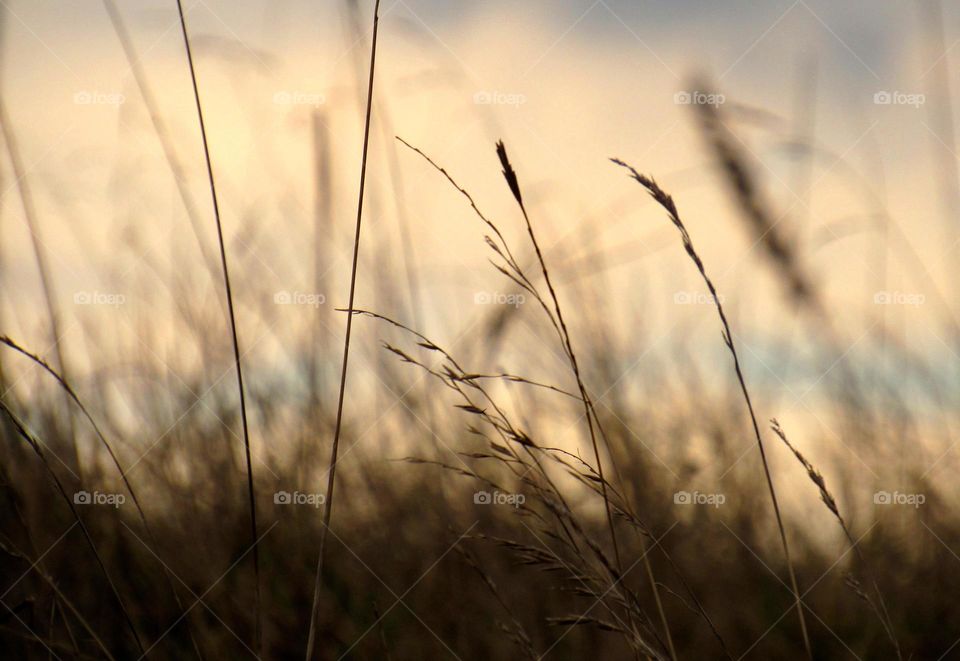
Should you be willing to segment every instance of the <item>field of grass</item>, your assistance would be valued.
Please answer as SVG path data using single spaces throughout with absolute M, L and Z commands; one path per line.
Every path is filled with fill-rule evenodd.
M 893 291 L 885 279 L 866 284 L 876 297 L 864 313 L 841 294 L 855 285 L 823 269 L 778 204 L 744 128 L 774 115 L 724 98 L 713 77 L 693 78 L 684 121 L 697 133 L 704 185 L 715 186 L 728 209 L 711 219 L 670 185 L 658 162 L 625 150 L 577 167 L 602 174 L 618 204 L 631 209 L 626 234 L 657 239 L 654 252 L 674 255 L 673 266 L 649 282 L 613 277 L 622 252 L 641 260 L 648 245 L 594 249 L 595 221 L 564 234 L 549 217 L 554 209 L 526 150 L 505 139 L 450 165 L 439 141 L 414 140 L 389 115 L 394 88 L 379 78 L 387 4 L 343 2 L 346 31 L 355 36 L 357 143 L 348 155 L 334 150 L 324 109 L 309 112 L 312 204 L 305 224 L 255 222 L 256 209 L 237 211 L 214 113 L 188 5 L 174 0 L 193 142 L 164 113 L 163 90 L 121 2 L 104 0 L 103 8 L 128 72 L 156 159 L 169 173 L 171 198 L 186 222 L 169 229 L 171 262 L 136 255 L 137 236 L 118 239 L 100 265 L 118 271 L 130 294 L 83 289 L 58 263 L 38 179 L 2 95 L 2 233 L 0 354 L 0 657 L 14 659 L 939 659 L 960 658 L 960 494 L 951 475 L 958 417 L 956 283 L 931 277 L 926 257 L 910 243 L 920 218 L 898 223 L 884 203 L 885 183 L 831 152 L 827 162 L 864 180 L 865 215 L 880 217 L 884 253 L 865 270 L 868 281 L 894 259 L 924 294 Z M 715 237 L 746 241 L 765 287 L 741 288 L 710 258 L 724 250 Z M 884 315 L 911 297 L 934 308 L 935 353 Z M 481 282 L 469 319 L 446 309 L 437 290 L 468 273 Z M 265 265 L 251 245 L 287 238 L 310 257 Z M 422 268 L 436 252 L 458 261 L 464 243 L 483 258 L 439 271 Z M 666 295 L 688 322 L 654 320 L 652 300 Z M 799 162 L 824 146 L 790 135 L 787 145 Z M 136 195 L 136 166 L 119 175 L 118 200 Z M 410 182 L 446 210 L 408 206 Z M 132 224 L 164 222 L 145 196 Z M 350 200 L 335 200 L 333 173 L 352 182 Z M 127 317 L 114 314 L 129 296 L 151 301 Z M 420 233 L 437 224 L 451 233 L 426 246 Z M 150 279 L 135 282 L 126 260 L 137 260 Z M 274 267 L 299 286 L 276 287 Z M 751 314 L 742 313 L 744 299 L 764 296 Z M 946 177 L 945 201 L 960 184 Z

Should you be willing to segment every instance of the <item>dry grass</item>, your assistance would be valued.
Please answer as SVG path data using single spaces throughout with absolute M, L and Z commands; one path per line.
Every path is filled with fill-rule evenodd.
M 627 169 L 635 180 L 642 185 L 656 202 L 666 210 L 672 222 L 680 233 L 684 249 L 697 268 L 708 289 L 719 316 L 722 327 L 722 337 L 732 357 L 737 378 L 750 418 L 760 455 L 772 505 L 796 603 L 796 608 L 805 649 L 808 657 L 813 658 L 799 590 L 778 500 L 751 397 L 747 387 L 731 329 L 722 305 L 720 296 L 713 282 L 707 274 L 703 261 L 695 249 L 691 238 L 680 216 L 672 197 L 661 189 L 659 185 L 651 178 L 643 175 L 619 159 L 613 159 L 613 162 Z
M 960 628 L 960 565 L 954 556 L 960 537 L 950 484 L 935 483 L 912 457 L 892 458 L 893 443 L 952 443 L 949 424 L 932 429 L 921 412 L 911 412 L 908 393 L 889 387 L 892 404 L 870 398 L 870 365 L 845 364 L 830 407 L 847 444 L 877 467 L 876 483 L 867 485 L 860 466 L 838 461 L 823 464 L 813 450 L 833 439 L 804 428 L 801 453 L 775 420 L 770 428 L 784 446 L 766 447 L 756 413 L 772 405 L 753 381 L 749 357 L 689 231 L 700 219 L 682 219 L 674 199 L 652 179 L 617 159 L 674 225 L 715 306 L 732 369 L 679 342 L 672 358 L 655 357 L 620 384 L 645 339 L 639 329 L 624 340 L 603 302 L 627 305 L 634 293 L 595 286 L 582 265 L 545 239 L 544 215 L 501 141 L 473 172 L 454 175 L 419 148 L 397 138 L 416 158 L 391 160 L 391 168 L 450 185 L 473 224 L 456 217 L 468 232 L 480 227 L 495 279 L 534 304 L 488 311 L 463 343 L 438 338 L 418 289 L 411 235 L 401 235 L 404 267 L 393 272 L 360 253 L 374 97 L 379 1 L 374 8 L 357 209 L 347 301 L 332 332 L 317 322 L 275 339 L 294 367 L 288 373 L 250 359 L 242 365 L 237 313 L 270 316 L 255 304 L 270 292 L 240 268 L 232 281 L 207 130 L 184 10 L 177 0 L 218 239 L 228 315 L 218 320 L 180 306 L 173 362 L 197 351 L 172 388 L 170 365 L 143 352 L 129 360 L 141 381 L 119 404 L 104 378 L 74 378 L 63 361 L 0 333 L 4 359 L 0 373 L 0 592 L 0 644 L 9 658 L 459 658 L 684 659 L 717 658 L 945 658 Z M 716 108 L 698 108 L 709 147 L 725 173 L 729 193 L 795 304 L 829 320 L 830 303 L 761 194 L 761 185 Z M 120 12 L 104 0 L 202 252 L 198 272 L 218 271 L 200 239 L 202 215 L 185 182 L 175 146 Z M 56 285 L 44 262 L 38 219 L 10 123 L 0 107 L 0 118 L 34 242 L 50 333 L 58 335 Z M 857 504 L 857 492 L 889 484 L 927 496 L 921 518 Z M 510 194 L 505 220 L 486 212 L 460 181 L 494 172 L 498 163 Z M 407 300 L 410 317 L 356 304 L 359 279 L 367 280 L 379 300 Z M 678 494 L 712 483 L 727 501 L 723 507 L 683 507 Z M 277 498 L 325 482 L 321 507 L 293 507 Z M 319 201 L 311 279 L 320 281 L 323 223 L 331 206 Z M 85 507 L 81 493 L 130 497 L 132 507 Z M 904 372 L 936 373 L 906 350 L 896 355 Z M 825 508 L 803 509 L 811 501 L 790 454 L 816 488 Z M 332 156 L 317 149 L 320 194 Z M 231 364 L 238 381 L 225 392 L 219 363 Z M 361 374 L 349 357 L 366 349 L 370 370 Z M 819 338 L 836 350 L 841 337 L 832 327 Z M 329 351 L 345 327 L 341 362 Z M 318 144 L 325 132 L 319 112 L 311 118 Z M 952 421 L 947 392 L 938 415 Z M 252 453 L 251 428 L 266 440 Z M 817 457 L 834 488 L 806 456 Z M 348 375 L 360 394 L 346 396 Z M 242 438 L 226 422 L 241 419 Z M 705 457 L 731 468 L 715 471 Z
M 485 215 L 464 187 L 420 150 L 408 145 L 463 195 L 483 227 L 496 271 L 529 296 L 558 343 L 567 366 L 557 382 L 470 365 L 415 328 L 374 311 L 344 309 L 381 322 L 388 352 L 424 373 L 453 398 L 454 413 L 438 413 L 436 396 L 407 404 L 414 419 L 431 410 L 442 434 L 466 430 L 455 455 L 418 453 L 390 466 L 365 462 L 340 475 L 345 499 L 339 532 L 322 525 L 313 511 L 294 514 L 277 539 L 262 538 L 267 590 L 263 600 L 265 655 L 297 655 L 305 640 L 281 633 L 292 630 L 307 635 L 305 614 L 317 603 L 315 654 L 321 658 L 373 654 L 388 658 L 410 658 L 448 648 L 450 632 L 457 630 L 456 653 L 529 658 L 603 650 L 605 655 L 666 659 L 702 654 L 735 658 L 744 652 L 771 654 L 803 644 L 804 634 L 779 628 L 758 647 L 747 646 L 760 629 L 747 609 L 724 606 L 732 586 L 749 586 L 759 600 L 776 599 L 776 580 L 746 570 L 746 564 L 722 577 L 704 566 L 685 540 L 700 539 L 719 554 L 734 553 L 705 519 L 679 524 L 664 501 L 673 479 L 631 447 L 636 443 L 611 421 L 627 421 L 628 429 L 648 413 L 621 409 L 605 420 L 591 397 L 583 364 L 601 365 L 599 346 L 588 346 L 586 361 L 573 356 L 571 335 L 541 247 L 525 208 L 518 178 L 501 144 L 497 150 L 510 190 L 520 207 L 536 274 L 523 268 L 503 228 Z M 220 495 L 233 491 L 232 451 L 216 433 L 186 452 L 207 448 L 201 462 L 191 458 L 193 476 L 188 483 L 159 467 L 175 465 L 182 450 L 172 449 L 155 458 L 137 490 L 92 410 L 110 411 L 103 401 L 91 409 L 53 366 L 12 339 L 2 342 L 53 378 L 82 414 L 111 461 L 105 468 L 94 468 L 78 488 L 107 488 L 117 475 L 132 498 L 137 519 L 128 521 L 124 509 L 82 516 L 44 452 L 40 434 L 61 434 L 49 418 L 37 417 L 38 432 L 31 432 L 12 409 L 27 405 L 40 412 L 54 401 L 2 403 L 13 430 L 26 443 L 53 484 L 61 505 L 83 532 L 92 557 L 116 602 L 93 602 L 95 577 L 80 567 L 64 577 L 62 563 L 41 563 L 44 543 L 34 538 L 41 529 L 35 511 L 22 511 L 3 537 L 4 552 L 31 568 L 37 600 L 51 602 L 54 614 L 44 633 L 25 637 L 5 627 L 11 645 L 31 656 L 37 645 L 81 658 L 99 655 L 120 659 L 139 645 L 157 655 L 220 656 L 225 648 L 251 651 L 243 624 L 249 614 L 241 595 L 253 585 L 228 571 L 225 591 L 210 593 L 210 580 L 247 556 L 234 552 L 243 536 L 242 509 Z M 899 656 L 905 604 L 890 609 L 880 586 L 894 569 L 872 554 L 876 546 L 896 541 L 856 538 L 822 477 L 775 425 L 774 431 L 799 459 L 858 560 L 841 589 L 866 606 Z M 592 460 L 550 441 L 536 418 L 521 423 L 515 403 L 518 395 L 545 413 L 575 404 Z M 857 633 L 864 655 L 881 654 L 871 630 L 843 605 L 824 612 L 824 600 L 846 603 L 832 590 L 826 598 L 803 594 L 802 605 L 823 621 Z M 630 171 L 669 215 L 715 302 L 720 298 L 671 198 L 651 179 Z M 716 408 L 701 393 L 696 401 L 698 416 L 686 419 L 683 433 L 715 424 L 721 448 L 742 431 L 723 405 Z M 527 497 L 513 508 L 477 510 L 460 526 L 465 511 L 463 479 L 482 490 Z M 789 573 L 817 579 L 822 560 L 812 539 L 801 528 L 792 536 L 802 549 L 783 564 Z M 314 601 L 309 579 L 311 550 L 326 529 L 338 550 Z M 465 595 L 503 615 L 493 634 L 478 622 L 463 630 L 463 613 L 443 605 Z M 416 557 L 439 558 L 444 582 L 431 581 L 415 600 L 375 578 L 383 574 L 409 586 L 425 570 Z M 722 304 L 716 306 L 762 460 L 767 459 L 742 368 Z M 765 545 L 759 512 L 722 519 L 751 548 Z M 5 490 L 42 504 L 47 496 L 27 491 L 22 470 L 4 475 Z M 836 647 L 824 625 L 808 631 L 816 655 Z M 301 462 L 320 462 L 323 446 L 311 442 L 309 454 L 281 471 L 292 484 Z M 124 619 L 130 639 L 101 628 L 111 617 Z M 376 549 L 387 542 L 399 551 L 392 560 L 376 562 Z M 776 502 L 771 465 L 762 461 L 769 497 Z M 218 535 L 200 541 L 192 531 L 215 523 Z M 313 413 L 335 430 L 336 408 Z M 29 466 L 28 459 L 7 449 L 9 466 Z M 375 510 L 358 505 L 364 494 L 378 493 Z M 799 578 L 790 577 L 794 610 L 800 601 Z M 776 504 L 777 534 L 785 545 L 785 524 Z M 400 602 L 410 607 L 413 621 L 397 620 Z M 435 523 L 416 514 L 426 502 L 436 515 Z M 615 461 L 615 481 L 602 472 L 604 461 Z M 753 498 L 756 489 L 743 483 L 738 498 Z M 454 589 L 446 581 L 466 581 L 471 573 L 479 580 Z M 457 579 L 456 555 L 470 572 Z M 126 556 L 122 579 L 110 570 Z M 410 377 L 389 373 L 384 377 L 403 384 Z M 318 403 L 312 394 L 304 399 L 305 412 Z M 167 584 L 166 597 L 159 598 L 156 581 Z M 344 425 L 343 433 L 355 439 L 358 430 Z M 646 569 L 643 581 L 632 570 L 640 564 Z M 138 527 L 146 532 L 143 544 L 132 531 Z M 191 559 L 201 554 L 210 560 L 199 566 Z M 187 520 L 183 515 L 183 498 L 191 503 Z M 424 624 L 438 636 L 414 630 Z M 134 534 L 133 546 L 119 540 Z M 454 479 L 439 479 L 431 468 Z M 208 615 L 193 612 L 198 602 Z M 13 539 L 26 534 L 27 545 Z
M 250 537 L 254 574 L 254 649 L 258 655 L 261 648 L 261 591 L 259 549 L 260 538 L 258 533 L 256 501 L 246 400 L 241 361 L 241 354 L 234 302 L 222 225 L 219 202 L 197 77 L 187 25 L 181 0 L 177 0 L 179 20 L 184 42 L 202 141 L 202 145 L 216 228 L 227 307 L 239 398 L 240 416 L 245 456 L 249 505 Z
M 306 648 L 306 660 L 313 659 L 317 629 L 317 615 L 321 594 L 326 542 L 330 527 L 333 508 L 333 499 L 342 426 L 345 394 L 347 380 L 354 305 L 355 299 L 364 203 L 365 188 L 376 65 L 377 40 L 379 24 L 380 0 L 376 0 L 373 18 L 373 33 L 371 41 L 371 53 L 368 80 L 360 178 L 350 280 L 347 324 L 345 335 L 338 398 L 336 419 L 327 478 L 323 526 L 321 532 L 316 573 L 314 583 L 314 593 L 309 623 L 309 630 Z

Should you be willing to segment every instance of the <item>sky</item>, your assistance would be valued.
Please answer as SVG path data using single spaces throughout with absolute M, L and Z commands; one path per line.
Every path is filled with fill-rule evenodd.
M 715 330 L 704 306 L 677 302 L 703 289 L 661 213 L 606 159 L 615 155 L 654 175 L 675 196 L 696 241 L 739 322 L 760 349 L 776 340 L 772 310 L 792 317 L 755 241 L 745 229 L 703 144 L 687 99 L 698 98 L 698 79 L 710 81 L 785 228 L 803 241 L 803 257 L 855 338 L 881 318 L 933 354 L 947 346 L 935 322 L 945 313 L 937 299 L 954 297 L 956 246 L 943 185 L 956 161 L 940 76 L 960 70 L 960 9 L 946 6 L 941 20 L 930 19 L 922 2 L 735 1 L 457 2 L 383 0 L 381 14 L 366 257 L 397 283 L 405 279 L 405 261 L 414 261 L 428 325 L 452 336 L 477 316 L 477 295 L 509 292 L 487 262 L 482 230 L 460 196 L 416 156 L 390 138 L 399 134 L 448 168 L 518 243 L 524 238 L 492 148 L 496 139 L 506 140 L 560 281 L 596 288 L 603 305 L 624 317 L 619 327 L 628 337 L 641 321 L 652 339 L 701 332 L 715 340 Z M 350 255 L 372 3 L 358 3 L 357 34 L 347 2 L 247 2 L 202 0 L 185 4 L 231 253 L 241 269 L 267 291 L 307 291 L 340 304 Z M 4 0 L 0 89 L 27 168 L 68 317 L 84 318 L 91 310 L 69 305 L 76 292 L 122 293 L 131 304 L 117 314 L 133 316 L 170 301 L 164 274 L 194 272 L 192 296 L 216 299 L 218 286 L 197 266 L 200 253 L 139 92 L 102 3 Z M 174 2 L 123 0 L 118 5 L 175 142 L 191 191 L 209 218 L 210 209 L 188 70 Z M 3 160 L 4 267 L 21 286 L 4 305 L 37 314 L 14 314 L 26 336 L 42 333 L 37 280 L 15 185 Z M 313 222 L 318 202 L 315 148 L 318 125 L 329 155 L 329 256 L 318 284 L 313 278 Z M 811 136 L 819 151 L 814 162 L 790 156 L 784 145 L 797 135 Z M 378 300 L 373 284 L 361 282 L 360 298 L 402 315 L 408 312 L 404 299 Z M 599 253 L 610 258 L 602 273 L 582 272 Z M 208 223 L 199 237 L 210 250 L 215 237 Z M 879 204 L 886 203 L 892 228 L 877 219 Z M 399 257 L 405 231 L 414 251 Z

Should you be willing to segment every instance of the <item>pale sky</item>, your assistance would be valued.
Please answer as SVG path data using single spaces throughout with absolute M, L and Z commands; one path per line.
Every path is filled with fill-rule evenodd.
M 371 203 L 365 256 L 379 263 L 397 283 L 402 280 L 393 175 L 400 168 L 410 235 L 432 327 L 460 329 L 476 316 L 475 293 L 506 291 L 507 285 L 487 264 L 481 229 L 459 196 L 418 158 L 387 139 L 397 133 L 436 157 L 523 246 L 515 209 L 499 175 L 492 142 L 506 140 L 560 279 L 595 284 L 604 303 L 623 315 L 626 334 L 639 313 L 653 338 L 679 327 L 717 334 L 701 306 L 675 304 L 676 295 L 702 288 L 664 218 L 607 158 L 615 155 L 654 175 L 674 194 L 701 251 L 743 325 L 762 337 L 771 327 L 779 291 L 707 155 L 689 107 L 676 102 L 697 72 L 711 76 L 729 108 L 738 103 L 762 110 L 766 128 L 741 119 L 733 123 L 782 223 L 805 240 L 803 258 L 854 333 L 868 328 L 879 312 L 894 320 L 911 340 L 940 352 L 932 282 L 950 296 L 957 251 L 948 239 L 939 184 L 950 142 L 936 116 L 939 66 L 960 71 L 960 8 L 948 7 L 943 18 L 944 48 L 925 37 L 919 1 L 643 2 L 457 2 L 385 0 L 382 5 L 376 120 L 371 152 Z M 344 2 L 248 2 L 203 0 L 186 4 L 231 251 L 265 291 L 307 291 L 312 285 L 312 220 L 316 194 L 311 115 L 320 112 L 332 161 L 332 255 L 322 294 L 341 304 L 351 241 L 362 119 L 357 81 L 367 69 L 370 3 L 361 3 L 362 36 L 353 35 Z M 165 268 L 181 274 L 197 266 L 196 245 L 141 99 L 100 1 L 54 2 L 5 0 L 1 90 L 24 155 L 68 315 L 88 313 L 69 305 L 73 291 L 128 292 L 132 304 L 156 289 Z M 125 0 L 118 3 L 173 134 L 195 198 L 210 214 L 196 119 L 174 2 Z M 5 305 L 36 311 L 36 278 L 16 194 L 4 170 L 5 266 L 22 287 Z M 809 193 L 782 143 L 805 120 L 824 152 L 809 170 Z M 901 233 L 884 242 L 874 219 L 876 199 L 885 199 Z M 602 250 L 613 264 L 600 281 L 579 270 Z M 924 304 L 875 305 L 877 292 L 924 298 Z M 216 296 L 217 290 L 198 268 L 196 296 Z M 374 300 L 374 292 L 361 281 L 361 299 Z M 24 334 L 40 332 L 20 316 Z M 380 302 L 402 314 L 402 301 Z M 877 269 L 886 257 L 886 282 Z

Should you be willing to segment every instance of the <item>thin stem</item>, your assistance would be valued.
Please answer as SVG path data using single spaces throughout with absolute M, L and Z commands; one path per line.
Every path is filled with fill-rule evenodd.
M 0 343 L 7 346 L 27 358 L 40 367 L 54 378 L 67 395 L 76 405 L 92 427 L 96 435 L 110 457 L 131 497 L 145 531 L 153 547 L 158 546 L 153 530 L 149 524 L 139 499 L 113 448 L 97 423 L 67 380 L 43 359 L 19 345 L 7 336 L 0 336 Z M 161 560 L 160 564 L 177 605 L 182 612 L 184 605 L 174 584 L 170 569 Z M 193 631 L 189 618 L 186 623 L 189 636 L 195 652 L 201 660 L 203 657 Z
M 204 262 L 215 282 L 217 275 L 217 266 L 214 257 L 203 239 L 200 216 L 195 200 L 189 189 L 183 167 L 177 155 L 172 138 L 160 112 L 160 107 L 134 46 L 133 41 L 114 0 L 102 0 L 106 11 L 126 57 L 130 70 L 147 110 L 151 123 L 160 143 L 197 243 Z
M 28 169 L 23 161 L 18 142 L 4 103 L 0 99 L 0 131 L 7 149 L 31 242 L 32 251 L 39 276 L 49 319 L 49 329 L 58 367 L 64 375 L 68 374 L 62 343 L 63 338 L 58 305 L 58 298 L 55 282 L 48 258 L 47 246 L 42 239 L 40 225 L 28 176 Z M 76 431 L 72 412 L 68 411 L 67 416 L 68 432 L 73 444 L 75 466 L 72 467 L 80 478 L 83 474 L 79 448 L 77 444 Z
M 560 304 L 547 267 L 523 201 L 516 175 L 507 157 L 505 146 L 500 141 L 497 146 L 497 152 L 504 170 L 504 175 L 518 203 L 542 273 L 550 295 L 560 332 L 561 341 L 568 358 L 583 401 L 593 450 L 601 483 L 603 497 L 618 571 L 621 569 L 620 555 L 605 478 L 593 421 L 594 417 L 590 400 L 583 382 L 568 330 L 562 315 Z
M 858 543 L 854 538 L 845 520 L 841 514 L 835 499 L 828 489 L 824 478 L 806 458 L 789 440 L 777 420 L 773 419 L 770 427 L 789 449 L 805 469 L 810 479 L 819 489 L 822 501 L 830 511 L 838 522 L 846 538 L 869 577 L 877 597 L 879 605 L 873 603 L 872 599 L 864 593 L 865 599 L 877 615 L 896 652 L 898 660 L 902 660 L 902 652 L 894 631 L 893 623 L 889 615 L 883 594 L 868 565 L 867 560 Z
M 777 497 L 752 401 L 746 385 L 730 327 L 714 284 L 707 274 L 702 260 L 694 247 L 689 234 L 680 217 L 672 197 L 661 189 L 654 180 L 637 172 L 633 167 L 618 159 L 610 159 L 616 164 L 628 170 L 633 178 L 641 184 L 658 204 L 666 210 L 672 222 L 680 233 L 685 250 L 696 266 L 712 297 L 720 319 L 723 330 L 723 339 L 732 356 L 738 382 L 747 407 L 758 446 L 788 570 L 803 639 L 808 658 L 812 661 L 813 657 L 797 582 Z
M 544 258 L 523 201 L 518 179 L 509 161 L 504 144 L 498 141 L 497 153 L 503 169 L 503 174 L 519 206 L 553 305 L 557 327 L 564 350 L 569 360 L 582 400 L 598 474 L 618 574 L 622 574 L 622 564 L 607 486 L 594 421 L 599 429 L 600 422 L 587 391 L 581 374 L 567 326 L 563 317 L 561 307 Z M 676 659 L 671 637 L 656 589 L 656 582 L 652 581 L 653 586 L 657 599 L 657 603 L 667 636 L 669 651 L 672 659 Z M 652 570 L 647 562 L 646 567 L 648 574 L 652 575 Z M 632 623 L 633 612 L 627 611 Z
M 327 534 L 331 521 L 336 472 L 342 420 L 352 327 L 362 223 L 373 97 L 374 88 L 380 0 L 376 0 L 374 8 L 373 27 L 362 154 L 357 210 L 350 283 L 347 322 L 343 353 L 335 429 L 328 472 L 324 511 L 310 619 L 310 623 L 305 658 L 309 661 L 313 656 L 316 637 L 317 619 L 324 564 Z
M 0 409 L 13 425 L 17 433 L 31 448 L 38 457 L 60 496 L 68 507 L 74 519 L 79 526 L 86 542 L 93 554 L 97 563 L 109 586 L 111 591 L 119 606 L 126 625 L 133 637 L 141 656 L 146 653 L 136 627 L 116 584 L 107 568 L 99 549 L 86 525 L 80 516 L 73 499 L 68 493 L 63 483 L 52 468 L 43 450 L 43 445 L 35 435 L 27 428 L 25 424 L 9 407 L 4 401 L 0 398 Z
M 255 599 L 254 614 L 255 626 L 254 649 L 259 657 L 261 642 L 261 613 L 260 578 L 255 496 L 247 415 L 237 327 L 232 292 L 215 180 L 190 42 L 181 0 L 176 0 L 188 62 L 203 146 L 206 166 L 214 213 L 226 294 L 239 395 L 247 474 L 247 488 L 249 500 L 251 539 L 255 579 Z

